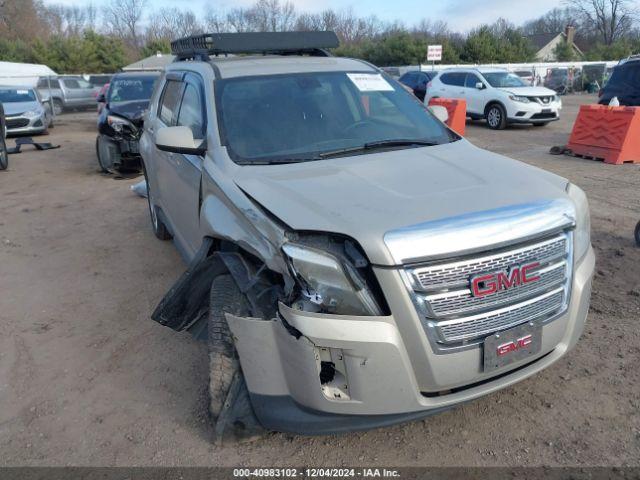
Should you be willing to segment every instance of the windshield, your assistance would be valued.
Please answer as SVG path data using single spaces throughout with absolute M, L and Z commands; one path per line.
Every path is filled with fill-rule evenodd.
M 133 101 L 148 101 L 152 94 L 155 82 L 157 77 L 134 78 L 125 78 L 115 79 L 111 82 L 108 101 L 111 103 L 117 103 Z
M 527 86 L 520 77 L 512 73 L 504 72 L 496 72 L 492 73 L 483 73 L 483 75 L 487 81 L 491 86 L 495 88 L 516 87 L 523 87 Z
M 388 144 L 379 148 L 410 148 L 418 143 L 443 144 L 459 138 L 447 129 L 427 111 L 425 107 L 399 85 L 380 74 L 333 72 L 329 73 L 309 73 L 233 78 L 216 82 L 216 95 L 221 135 L 233 159 L 241 163 L 267 163 L 271 160 L 316 160 L 327 154 L 339 156 L 341 150 L 352 150 L 343 154 L 354 154 L 354 148 L 372 148 L 371 144 L 395 140 L 395 145 Z
M 36 102 L 36 96 L 33 90 L 25 89 L 0 89 L 0 102 L 5 103 L 32 102 Z

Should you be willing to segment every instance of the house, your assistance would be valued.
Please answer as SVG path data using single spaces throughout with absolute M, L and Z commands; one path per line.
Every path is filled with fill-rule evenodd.
M 165 66 L 173 62 L 175 58 L 175 56 L 158 52 L 156 54 L 131 64 L 122 68 L 122 70 L 126 72 L 133 71 L 160 71 L 164 70 Z
M 577 58 L 581 58 L 585 56 L 575 42 L 575 27 L 571 25 L 568 25 L 564 32 L 554 33 L 545 33 L 530 35 L 526 37 L 537 50 L 536 56 L 536 60 L 540 62 L 552 62 L 557 61 L 555 54 L 555 49 L 558 44 L 562 42 L 565 42 L 570 44 L 575 52 Z

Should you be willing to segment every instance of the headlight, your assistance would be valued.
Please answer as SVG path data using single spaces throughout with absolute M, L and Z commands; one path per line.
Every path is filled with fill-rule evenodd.
M 574 256 L 576 261 L 581 259 L 588 251 L 590 246 L 590 215 L 587 197 L 583 190 L 572 184 L 567 185 L 567 192 L 574 203 L 576 208 L 576 223 L 574 243 Z
M 25 112 L 23 115 L 23 116 L 28 117 L 37 117 L 42 115 L 44 111 L 40 110 L 30 110 L 32 111 Z
M 118 132 L 122 131 L 123 127 L 127 126 L 132 129 L 135 129 L 135 126 L 129 121 L 121 117 L 109 115 L 107 118 L 107 122 L 110 127 L 114 130 Z
M 525 96 L 510 95 L 509 98 L 514 101 L 524 103 L 530 103 L 530 99 Z
M 291 268 L 306 296 L 314 303 L 331 313 L 346 315 L 357 315 L 362 316 L 381 315 L 382 311 L 367 287 L 353 267 L 326 252 L 297 244 L 290 243 L 283 245 L 283 250 L 288 258 Z

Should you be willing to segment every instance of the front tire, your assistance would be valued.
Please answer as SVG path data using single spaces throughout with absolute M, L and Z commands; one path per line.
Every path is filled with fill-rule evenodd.
M 147 185 L 147 202 L 153 231 L 156 238 L 163 241 L 170 240 L 172 237 L 165 225 L 158 215 L 158 208 L 155 204 L 151 187 L 148 178 L 146 169 L 143 162 L 142 166 L 144 178 Z
M 6 170 L 8 167 L 8 154 L 5 141 L 4 138 L 0 137 L 0 170 Z M 2 135 L 1 132 L 0 135 Z
M 103 173 L 109 173 L 113 167 L 113 159 L 111 155 L 110 150 L 104 143 L 100 134 L 96 139 L 96 154 L 100 171 Z
M 640 222 L 638 222 L 638 224 L 636 226 L 634 236 L 635 234 L 635 240 L 638 247 L 640 247 Z
M 501 105 L 497 104 L 492 104 L 487 110 L 486 115 L 486 119 L 488 127 L 495 130 L 501 130 L 505 128 L 507 124 L 506 111 Z
M 209 391 L 210 395 L 209 410 L 215 425 L 217 443 L 228 437 L 246 441 L 260 438 L 264 432 L 256 417 L 252 407 L 232 335 L 225 314 L 229 314 L 240 317 L 252 316 L 252 309 L 246 296 L 240 289 L 230 274 L 222 274 L 215 277 L 212 283 L 210 292 L 208 325 L 209 379 Z

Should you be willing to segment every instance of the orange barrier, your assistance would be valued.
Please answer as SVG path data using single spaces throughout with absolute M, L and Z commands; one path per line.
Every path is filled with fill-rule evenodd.
M 447 109 L 449 117 L 446 123 L 452 130 L 461 135 L 465 135 L 466 119 L 466 101 L 463 99 L 433 98 L 429 102 L 429 106 L 436 105 L 444 106 Z
M 621 164 L 627 162 L 640 163 L 640 107 L 612 107 L 601 105 L 582 105 L 574 125 L 567 147 L 575 155 L 584 157 L 601 159 L 610 164 Z

